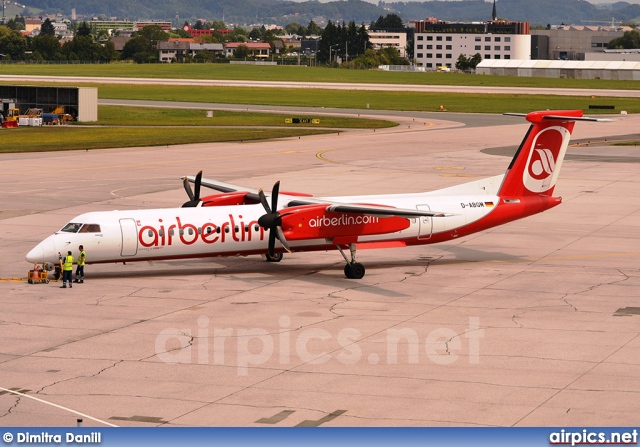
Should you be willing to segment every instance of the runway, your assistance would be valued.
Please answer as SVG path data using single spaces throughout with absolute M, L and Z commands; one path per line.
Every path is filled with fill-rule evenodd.
M 247 143 L 196 144 L 184 146 L 0 155 L 0 184 L 2 188 L 0 294 L 0 426 L 70 426 L 83 414 L 85 426 L 596 426 L 636 426 L 640 403 L 640 243 L 640 169 L 637 148 L 610 146 L 610 138 L 640 130 L 640 116 L 630 115 L 609 123 L 577 123 L 573 138 L 583 144 L 570 148 L 556 188 L 564 203 L 545 213 L 449 243 L 400 249 L 358 251 L 358 260 L 367 267 L 367 275 L 360 281 L 345 279 L 339 252 L 291 254 L 278 264 L 264 263 L 259 257 L 86 266 L 86 283 L 62 291 L 56 283 L 31 285 L 5 279 L 25 277 L 31 267 L 23 258 L 33 246 L 77 215 L 89 211 L 179 206 L 187 199 L 179 178 L 203 170 L 206 177 L 268 189 L 279 179 L 283 189 L 323 196 L 408 192 L 441 188 L 504 172 L 528 127 L 522 118 L 494 116 L 478 123 L 451 115 L 402 115 L 396 128 Z

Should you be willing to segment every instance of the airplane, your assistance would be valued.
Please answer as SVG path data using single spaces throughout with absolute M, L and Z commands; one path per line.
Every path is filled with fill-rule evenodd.
M 437 243 L 455 239 L 545 211 L 560 204 L 562 199 L 553 194 L 575 121 L 609 121 L 584 116 L 581 110 L 558 110 L 506 115 L 524 116 L 531 124 L 505 174 L 495 176 L 434 191 L 405 194 L 330 197 L 318 197 L 296 192 L 279 192 L 280 184 L 276 181 L 269 198 L 263 191 L 202 178 L 202 173 L 181 178 L 189 200 L 179 208 L 91 212 L 75 217 L 61 229 L 41 242 L 26 255 L 27 262 L 56 264 L 61 254 L 82 245 L 87 253 L 87 264 L 231 256 L 261 255 L 269 262 L 281 262 L 284 252 L 326 251 L 337 249 L 345 259 L 344 275 L 350 279 L 362 279 L 366 268 L 356 260 L 356 249 L 402 247 Z M 216 194 L 200 197 L 202 186 L 216 190 Z

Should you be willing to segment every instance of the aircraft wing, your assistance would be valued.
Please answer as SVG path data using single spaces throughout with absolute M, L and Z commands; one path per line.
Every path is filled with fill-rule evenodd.
M 378 205 L 342 203 L 319 198 L 309 197 L 300 197 L 296 196 L 286 204 L 286 207 L 290 207 L 306 205 L 328 204 L 326 211 L 351 214 L 364 214 L 382 218 L 387 217 L 393 217 L 414 218 L 423 216 L 430 217 L 442 217 L 453 216 L 453 214 L 430 210 L 407 209 L 390 207 Z M 229 193 L 241 191 L 249 192 L 249 198 L 259 201 L 258 190 L 228 183 L 203 178 L 200 185 L 225 193 Z M 195 183 L 195 176 L 187 176 L 187 180 L 192 183 Z M 282 195 L 286 196 L 288 194 L 283 191 Z
M 247 197 L 258 202 L 260 201 L 257 189 L 249 188 L 237 185 L 227 183 L 219 181 L 202 178 L 200 184 L 208 188 L 225 193 L 229 193 L 241 191 L 250 193 L 247 196 Z M 186 176 L 187 180 L 191 183 L 195 183 L 196 176 Z
M 203 178 L 201 180 L 201 185 L 224 193 L 228 193 L 240 191 L 247 191 L 251 193 L 255 193 L 257 196 L 258 190 L 256 189 L 248 188 L 241 186 L 227 183 L 216 180 L 212 180 Z M 187 180 L 191 183 L 195 183 L 196 176 L 186 176 Z
M 451 216 L 454 214 L 428 210 L 406 209 L 380 206 L 376 205 L 342 204 L 336 203 L 327 207 L 327 211 L 347 213 L 364 214 L 379 217 L 390 217 L 392 216 L 408 218 L 414 218 L 423 216 L 432 217 L 444 217 Z

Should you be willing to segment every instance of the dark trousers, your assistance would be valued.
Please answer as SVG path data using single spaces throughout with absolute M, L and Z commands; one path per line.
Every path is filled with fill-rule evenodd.
M 70 285 L 72 282 L 72 270 L 63 270 L 63 275 L 62 277 L 63 285 L 67 282 L 65 281 L 69 281 Z
M 77 267 L 75 275 L 76 279 L 83 279 L 84 277 L 84 266 L 78 265 L 77 266 Z

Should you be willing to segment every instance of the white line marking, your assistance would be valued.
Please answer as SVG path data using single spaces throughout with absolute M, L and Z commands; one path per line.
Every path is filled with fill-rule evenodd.
M 118 426 L 101 420 L 68 408 L 37 398 L 33 396 L 22 393 L 12 390 L 1 387 L 0 386 L 0 390 L 17 395 L 21 397 L 25 397 L 60 409 L 70 412 L 83 417 L 103 424 L 109 426 L 114 427 L 118 427 Z

